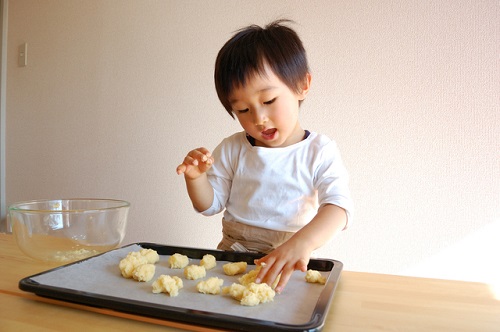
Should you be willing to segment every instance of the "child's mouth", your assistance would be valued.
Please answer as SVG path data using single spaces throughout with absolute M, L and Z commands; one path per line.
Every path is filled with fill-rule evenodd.
M 269 140 L 273 139 L 277 131 L 276 127 L 271 129 L 268 129 L 262 132 L 261 133 L 262 137 L 267 140 Z

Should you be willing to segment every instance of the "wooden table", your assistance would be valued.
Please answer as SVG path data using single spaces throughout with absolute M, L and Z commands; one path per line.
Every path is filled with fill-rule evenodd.
M 500 298 L 496 299 L 489 285 L 477 283 L 343 271 L 323 331 L 455 331 L 500 331 Z M 122 313 L 114 311 L 48 299 L 19 290 L 18 283 L 20 279 L 48 269 L 53 266 L 30 259 L 19 250 L 12 235 L 0 234 L 0 331 L 122 331 L 179 331 L 183 330 L 214 331 L 206 328 Z

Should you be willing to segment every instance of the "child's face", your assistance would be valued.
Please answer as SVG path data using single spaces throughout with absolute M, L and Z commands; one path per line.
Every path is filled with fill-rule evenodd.
M 310 74 L 304 80 L 301 93 L 294 92 L 276 76 L 272 70 L 266 65 L 264 74 L 251 75 L 247 80 L 246 85 L 235 88 L 230 95 L 230 99 L 233 112 L 242 126 L 246 133 L 254 138 L 257 146 L 274 147 L 285 147 L 296 143 L 302 140 L 304 135 L 304 131 L 301 127 L 298 120 L 299 106 L 299 101 L 303 100 L 307 94 L 310 84 Z

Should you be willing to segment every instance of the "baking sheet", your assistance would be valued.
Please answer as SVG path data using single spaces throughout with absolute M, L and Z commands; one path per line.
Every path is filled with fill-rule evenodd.
M 20 281 L 20 288 L 44 296 L 144 315 L 206 326 L 235 329 L 245 331 L 258 330 L 304 331 L 321 330 L 342 269 L 342 263 L 334 260 L 311 259 L 308 268 L 318 270 L 328 279 L 325 285 L 306 283 L 303 272 L 295 271 L 283 292 L 275 296 L 274 301 L 251 307 L 243 306 L 228 295 L 212 295 L 198 293 L 195 287 L 200 280 L 187 280 L 183 274 L 183 269 L 169 269 L 168 258 L 175 253 L 181 253 L 190 257 L 190 264 L 198 264 L 204 254 L 213 254 L 217 260 L 217 267 L 207 271 L 205 279 L 216 276 L 224 280 L 223 286 L 229 286 L 242 275 L 228 276 L 223 273 L 222 265 L 228 262 L 246 261 L 248 265 L 247 272 L 255 268 L 253 259 L 263 256 L 257 254 L 220 251 L 181 247 L 174 247 L 148 243 L 136 243 L 81 261 L 25 278 Z M 118 265 L 129 252 L 138 251 L 143 248 L 155 249 L 160 255 L 160 260 L 156 265 L 155 277 L 150 282 L 140 282 L 122 277 Z M 181 277 L 184 286 L 175 298 L 163 293 L 157 294 L 152 293 L 152 283 L 162 274 Z

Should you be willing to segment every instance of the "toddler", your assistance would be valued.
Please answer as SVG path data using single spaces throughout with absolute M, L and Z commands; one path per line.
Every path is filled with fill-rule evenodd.
M 324 135 L 303 129 L 299 120 L 299 108 L 310 89 L 311 77 L 303 44 L 295 31 L 287 26 L 290 21 L 280 20 L 271 23 L 263 28 L 253 25 L 237 31 L 220 50 L 216 59 L 214 78 L 218 97 L 230 116 L 238 120 L 244 130 L 224 139 L 212 153 L 204 147 L 191 150 L 177 168 L 177 174 L 184 174 L 188 194 L 195 209 L 207 217 L 223 211 L 223 237 L 217 249 L 261 252 L 267 255 L 254 262 L 262 267 L 256 281 L 271 284 L 281 275 L 275 290 L 279 293 L 283 290 L 294 270 L 306 271 L 311 254 L 316 249 L 323 245 L 347 226 L 352 209 L 352 202 L 348 186 L 348 175 L 341 159 L 336 143 Z

